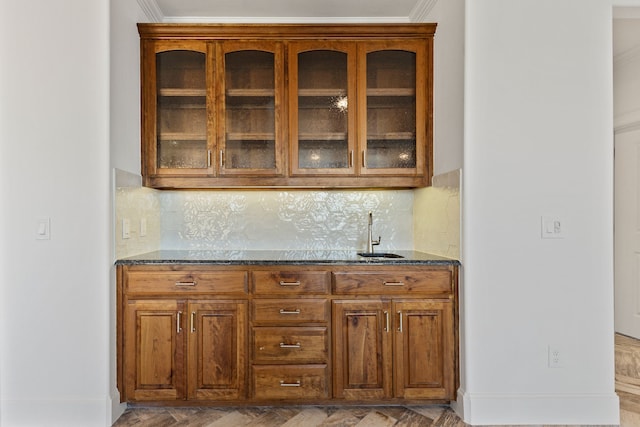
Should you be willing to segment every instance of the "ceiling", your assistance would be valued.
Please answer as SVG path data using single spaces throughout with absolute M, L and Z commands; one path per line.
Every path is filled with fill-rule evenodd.
M 335 22 L 421 22 L 438 0 L 137 0 L 151 21 L 160 22 L 239 22 L 248 23 L 277 22 L 282 23 Z

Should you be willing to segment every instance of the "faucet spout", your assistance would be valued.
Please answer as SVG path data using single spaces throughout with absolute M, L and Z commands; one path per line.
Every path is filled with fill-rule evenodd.
M 373 253 L 374 251 L 373 246 L 379 245 L 381 240 L 381 239 L 380 235 L 377 240 L 373 240 L 372 233 L 372 228 L 373 218 L 371 210 L 368 214 L 368 227 L 367 248 L 367 253 Z

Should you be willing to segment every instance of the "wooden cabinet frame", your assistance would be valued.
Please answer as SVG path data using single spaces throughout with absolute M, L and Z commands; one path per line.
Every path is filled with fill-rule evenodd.
M 433 169 L 433 42 L 436 24 L 273 24 L 138 24 L 142 49 L 141 66 L 142 108 L 142 172 L 144 185 L 156 188 L 261 188 L 289 187 L 304 188 L 370 188 L 374 187 L 401 188 L 430 186 Z M 348 122 L 348 167 L 300 168 L 298 164 L 297 102 L 294 91 L 296 77 L 295 52 L 304 49 L 345 49 L 349 56 L 349 93 L 351 105 Z M 275 167 L 267 169 L 246 168 L 237 169 L 225 167 L 219 154 L 225 149 L 223 142 L 226 135 L 223 110 L 224 102 L 224 53 L 234 49 L 274 51 L 276 89 Z M 416 53 L 416 167 L 368 168 L 363 154 L 366 146 L 366 87 L 362 84 L 367 52 L 378 49 L 408 50 Z M 179 49 L 207 52 L 207 168 L 159 168 L 157 146 L 157 106 L 155 54 L 163 49 Z
M 121 265 L 117 265 L 117 381 L 122 401 L 176 404 L 187 401 L 205 405 L 218 403 L 253 404 L 383 403 L 387 404 L 444 403 L 455 400 L 458 383 L 458 350 L 457 265 L 280 265 L 201 265 L 197 264 Z

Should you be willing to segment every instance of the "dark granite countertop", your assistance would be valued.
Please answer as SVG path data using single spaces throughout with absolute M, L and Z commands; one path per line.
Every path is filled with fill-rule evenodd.
M 460 265 L 458 260 L 422 252 L 397 250 L 391 252 L 404 258 L 398 258 L 362 257 L 357 254 L 358 251 L 342 250 L 312 250 L 308 251 L 298 250 L 160 250 L 120 259 L 115 263 L 119 265 L 166 264 L 198 264 L 221 265 L 289 265 L 322 264 L 349 265 L 365 264 L 403 265 Z

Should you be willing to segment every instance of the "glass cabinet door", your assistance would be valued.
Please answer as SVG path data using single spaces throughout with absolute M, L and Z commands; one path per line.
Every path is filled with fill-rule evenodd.
M 192 46 L 182 46 L 169 50 L 170 46 L 156 45 L 157 51 L 155 57 L 156 110 L 155 131 L 155 173 L 160 174 L 166 173 L 173 174 L 206 174 L 211 165 L 210 148 L 208 134 L 209 122 L 207 88 L 207 48 L 205 43 L 199 43 Z
M 223 70 L 219 70 L 219 75 L 224 76 L 219 95 L 221 116 L 219 134 L 220 175 L 278 175 L 282 173 L 282 154 L 281 143 L 282 125 L 280 121 L 283 86 L 283 56 L 281 43 L 257 43 L 253 42 L 250 50 L 246 50 L 246 45 L 239 43 L 224 43 L 222 49 L 219 64 L 223 64 Z
M 291 162 L 293 174 L 354 174 L 355 121 L 354 107 L 355 101 L 355 45 L 348 43 L 307 43 L 301 42 L 290 45 L 289 77 L 290 81 L 290 112 Z
M 362 174 L 389 174 L 398 175 L 423 173 L 424 165 L 424 146 L 426 122 L 425 89 L 425 76 L 417 75 L 416 69 L 424 70 L 424 52 L 418 45 L 413 51 L 410 44 L 404 43 L 401 48 L 395 49 L 387 44 L 381 45 L 371 44 L 364 46 L 360 54 L 359 72 L 360 114 L 359 128 L 362 153 Z

